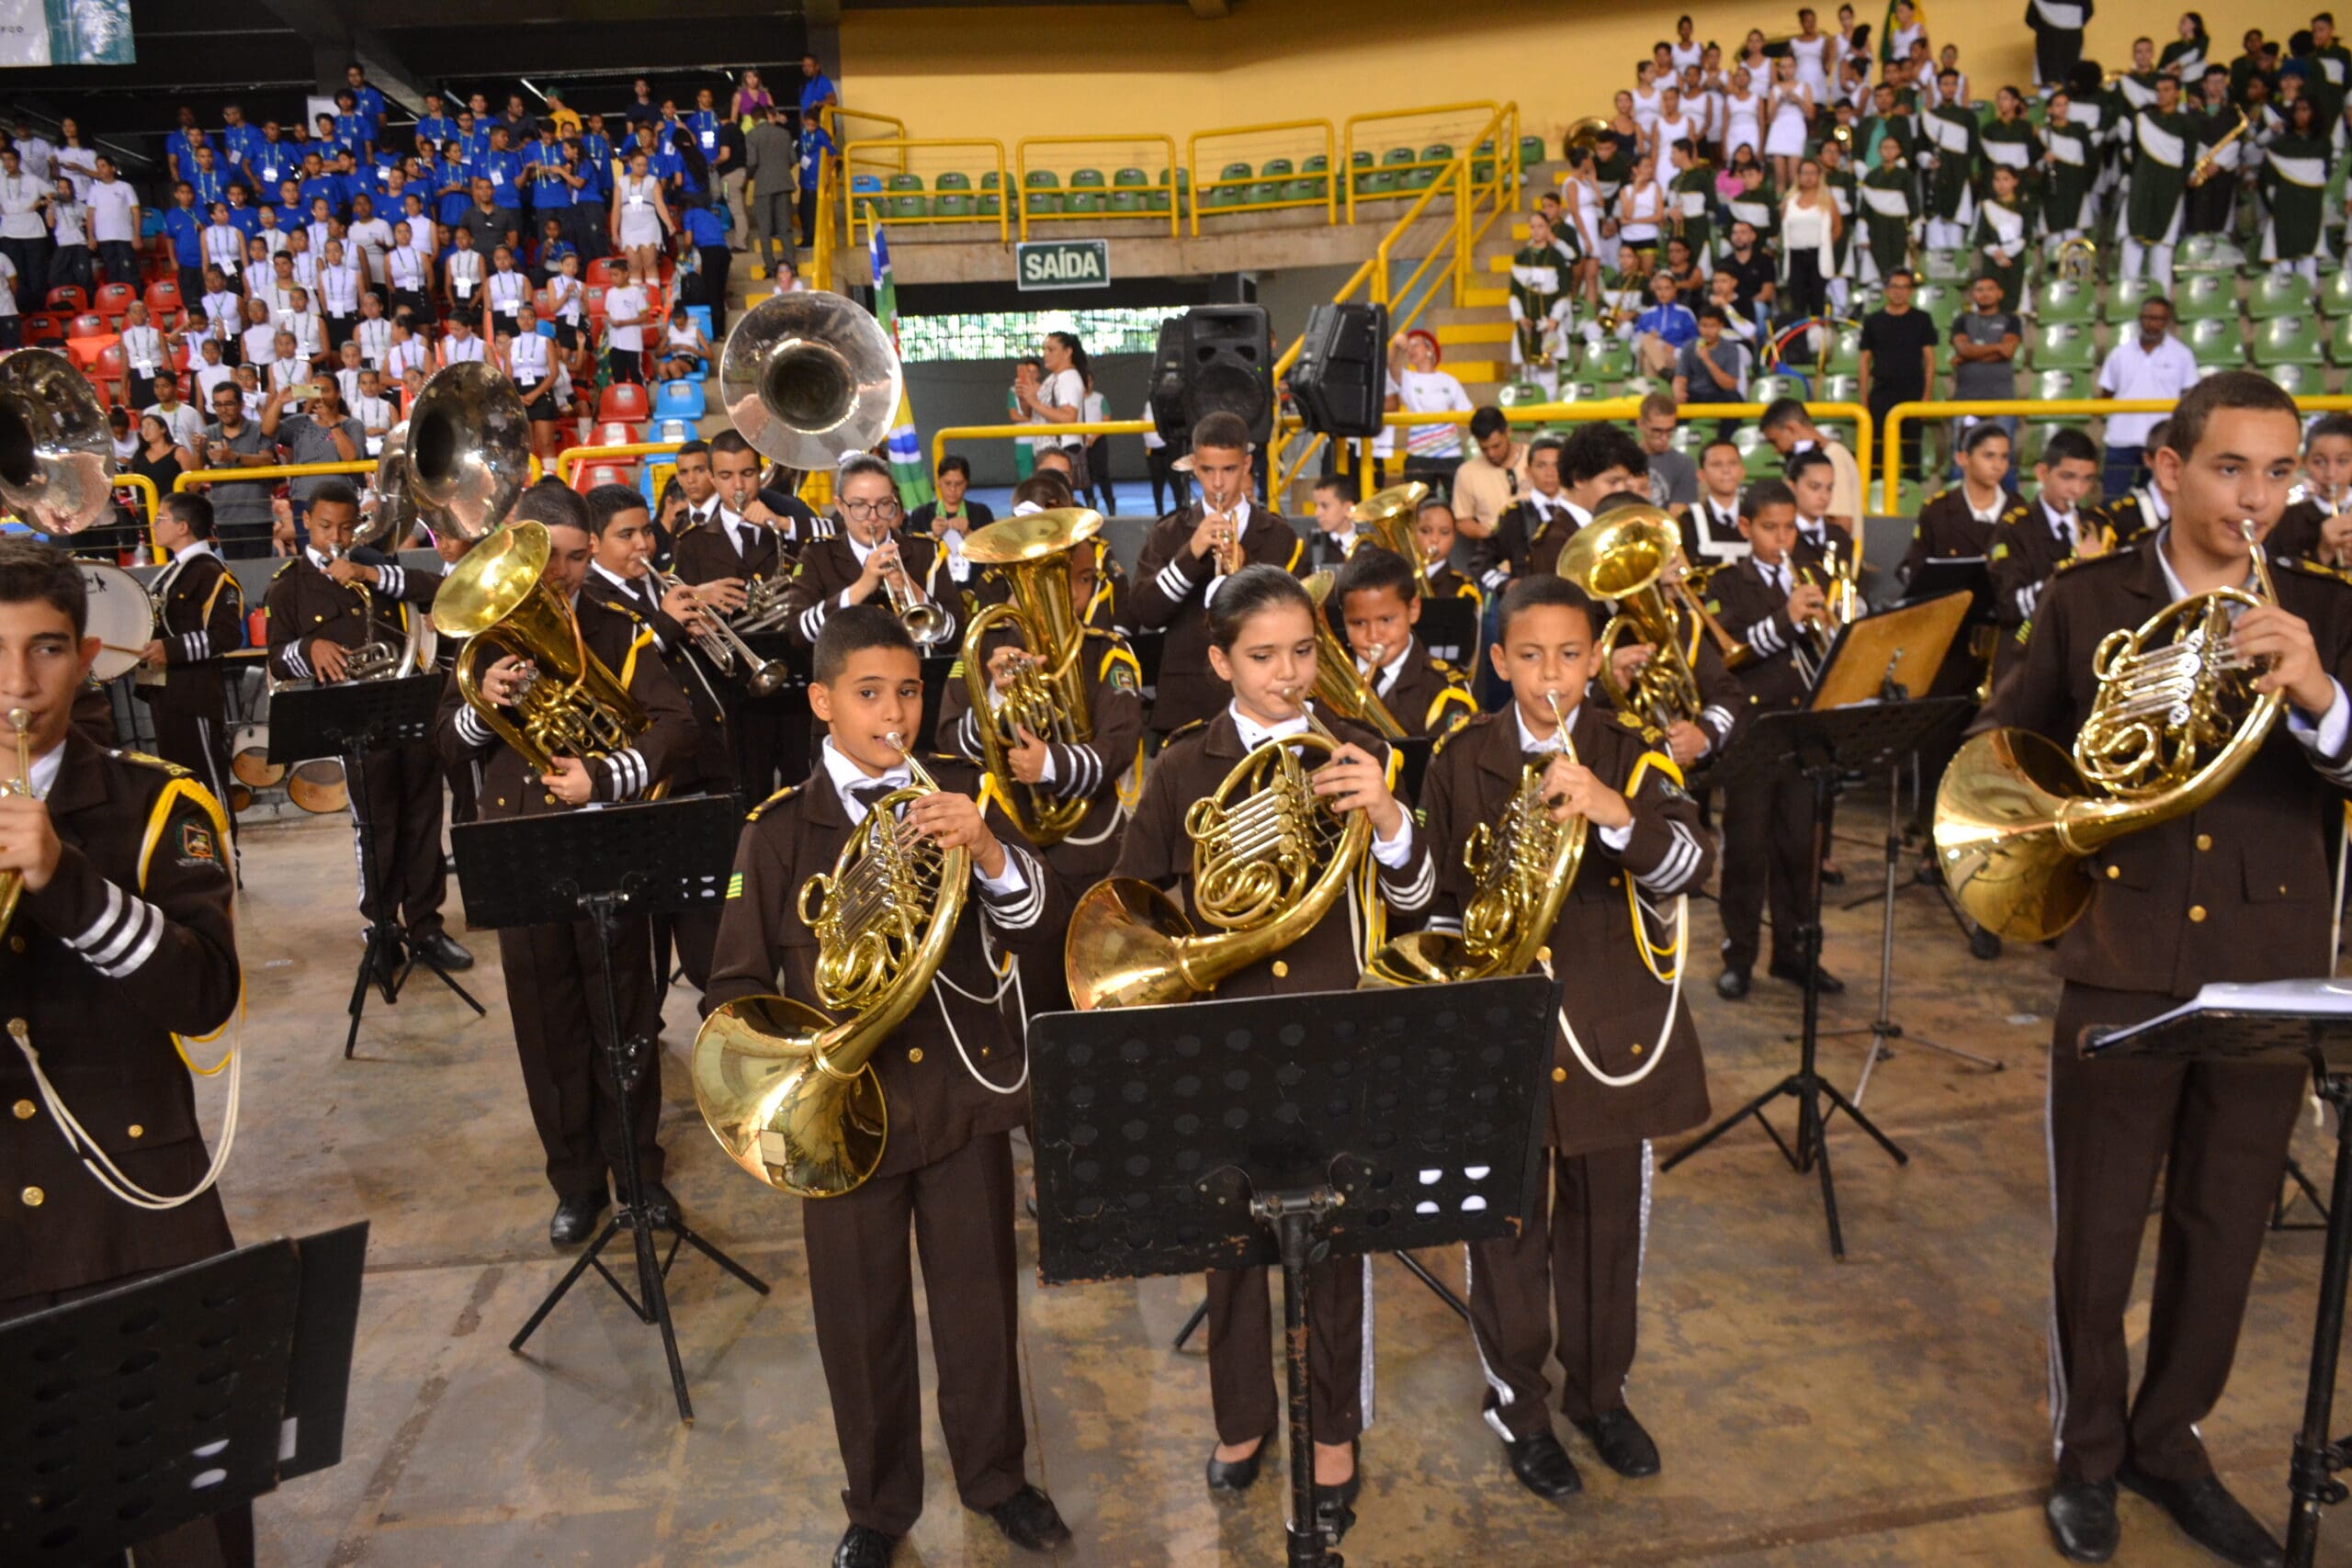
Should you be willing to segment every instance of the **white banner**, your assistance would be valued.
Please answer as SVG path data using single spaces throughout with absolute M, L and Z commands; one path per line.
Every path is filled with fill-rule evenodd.
M 0 0 L 0 68 L 124 64 L 135 62 L 130 0 Z

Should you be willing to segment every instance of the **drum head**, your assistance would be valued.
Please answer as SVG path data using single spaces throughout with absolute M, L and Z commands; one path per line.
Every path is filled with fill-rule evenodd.
M 138 667 L 143 649 L 153 635 L 154 604 L 143 587 L 127 570 L 85 558 L 74 562 L 85 581 L 88 612 L 86 635 L 99 639 L 102 646 L 93 666 L 93 676 L 100 682 L 113 681 Z
M 286 766 L 269 762 L 267 756 L 269 741 L 268 727 L 264 724 L 248 723 L 238 726 L 232 735 L 231 771 L 236 778 L 254 789 L 275 786 L 286 776 Z
M 347 805 L 347 789 L 342 762 L 332 758 L 297 763 L 287 782 L 288 795 L 300 809 L 311 814 L 333 814 L 342 812 Z

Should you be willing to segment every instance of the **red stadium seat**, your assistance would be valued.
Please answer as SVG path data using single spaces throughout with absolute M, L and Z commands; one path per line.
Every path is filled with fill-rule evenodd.
M 594 417 L 599 423 L 616 421 L 641 423 L 650 417 L 650 405 L 645 388 L 635 383 L 616 382 L 603 389 Z
M 129 304 L 140 298 L 138 288 L 127 282 L 108 282 L 100 286 L 94 299 L 95 308 L 106 314 L 119 317 L 126 311 Z
M 160 321 L 169 313 L 183 311 L 187 307 L 175 279 L 166 278 L 146 285 L 144 299 L 153 320 Z
M 106 344 L 86 370 L 90 379 L 99 389 L 102 399 L 110 405 L 121 399 L 125 388 L 128 369 L 126 357 L 119 342 Z
M 582 276 L 584 285 L 593 292 L 610 286 L 612 282 L 611 258 L 599 258 L 587 264 Z
M 632 445 L 644 441 L 643 426 L 621 421 L 600 422 L 591 434 L 590 445 L 604 446 Z
M 47 310 L 66 314 L 76 314 L 87 310 L 89 304 L 87 294 L 79 286 L 62 285 L 48 289 L 44 299 Z
M 107 351 L 119 348 L 119 338 L 102 331 L 95 335 L 72 335 L 63 346 L 70 360 L 86 375 L 90 375 Z
M 54 313 L 41 312 L 26 316 L 23 324 L 24 341 L 28 344 L 62 344 L 66 336 L 66 319 Z
M 582 466 L 575 477 L 574 488 L 582 493 L 605 484 L 622 485 L 628 484 L 628 472 L 621 465 L 607 462 Z

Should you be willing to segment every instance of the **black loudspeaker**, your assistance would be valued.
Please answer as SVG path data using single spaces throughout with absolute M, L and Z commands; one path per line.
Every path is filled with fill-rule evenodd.
M 1259 305 L 1200 306 L 1163 323 L 1156 354 L 1151 399 L 1154 422 L 1164 440 L 1182 446 L 1199 419 L 1222 411 L 1238 416 L 1248 427 L 1251 441 L 1262 448 L 1272 437 L 1275 405 L 1272 378 L 1273 354 L 1268 313 Z
M 1310 312 L 1300 354 L 1290 375 L 1290 390 L 1306 431 L 1329 435 L 1361 438 L 1376 436 L 1383 428 L 1388 317 L 1385 305 L 1363 303 L 1319 304 Z

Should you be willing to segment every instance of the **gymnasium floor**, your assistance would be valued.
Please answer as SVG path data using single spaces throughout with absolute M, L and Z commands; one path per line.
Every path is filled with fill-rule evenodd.
M 704 1232 L 775 1283 L 762 1301 L 689 1253 L 676 1266 L 673 1298 L 699 1420 L 677 1425 L 656 1337 L 600 1286 L 577 1290 L 519 1359 L 504 1344 L 566 1264 L 544 1240 L 549 1204 L 510 1044 L 492 937 L 465 936 L 483 962 L 465 979 L 492 1010 L 478 1021 L 429 979 L 368 1013 L 356 1062 L 340 1059 L 354 931 L 349 840 L 336 825 L 300 818 L 252 826 L 242 927 L 251 1006 L 243 1129 L 222 1190 L 241 1237 L 301 1233 L 367 1216 L 374 1228 L 344 1463 L 258 1504 L 263 1563 L 337 1568 L 517 1564 L 820 1564 L 842 1528 L 837 1462 L 803 1284 L 797 1208 L 726 1165 L 695 1114 L 679 1054 L 693 1036 L 693 997 L 673 992 L 668 1010 L 664 1132 L 675 1189 Z M 1476 1410 L 1482 1383 L 1465 1330 L 1398 1267 L 1377 1268 L 1378 1420 L 1363 1444 L 1367 1485 L 1345 1552 L 1351 1564 L 2007 1564 L 2052 1562 L 2038 1508 L 2049 1462 L 2043 1373 L 2047 1213 L 2041 1111 L 2051 984 L 2035 952 L 1974 964 L 1928 895 L 1900 897 L 1898 1012 L 1906 1025 L 2005 1058 L 1995 1076 L 1914 1049 L 1877 1070 L 1866 1103 L 1912 1156 L 1898 1170 L 1841 1122 L 1832 1136 L 1850 1257 L 1829 1261 L 1815 1184 L 1791 1173 L 1753 1125 L 1657 1182 L 1632 1400 L 1664 1450 L 1661 1478 L 1619 1483 L 1562 1424 L 1589 1488 L 1566 1506 L 1542 1504 L 1515 1485 Z M 1199 1292 L 1183 1279 L 1043 1290 L 1027 1275 L 1022 1293 L 1032 1475 L 1054 1494 L 1077 1537 L 1062 1561 L 1104 1567 L 1280 1562 L 1282 1503 L 1272 1472 L 1238 1505 L 1213 1503 L 1200 1482 L 1210 1437 L 1204 1362 L 1166 1348 Z M 2223 1474 L 2273 1526 L 2283 1527 L 2289 1441 L 2299 1410 L 2321 1239 L 2275 1235 L 2259 1269 L 2231 1394 L 2204 1432 Z M 1719 1111 L 1770 1083 L 1792 1060 L 1796 992 L 1768 979 L 1738 1008 L 1713 997 L 1713 908 L 1700 906 L 1692 985 Z M 935 1427 L 926 1454 L 933 1504 L 895 1561 L 903 1568 L 1020 1562 L 985 1518 L 957 1506 Z M 1829 963 L 1850 985 L 1827 1009 L 1833 1025 L 1868 1020 L 1879 932 L 1876 907 L 1832 916 Z M 2126 1495 L 2124 1563 L 2209 1562 L 2150 1506 Z M 1863 1046 L 1841 1040 L 1824 1051 L 1828 1072 L 1850 1089 Z M 1873 845 L 1841 840 L 1850 895 L 1875 866 Z M 2345 1512 L 2323 1561 L 2352 1564 L 2352 1511 Z M 2324 1174 L 2327 1150 L 2306 1121 L 2298 1151 Z M 1459 1257 L 1426 1260 L 1458 1281 Z

